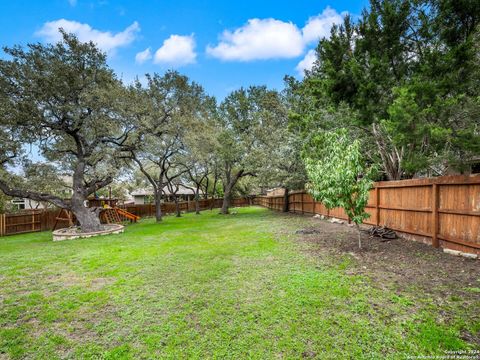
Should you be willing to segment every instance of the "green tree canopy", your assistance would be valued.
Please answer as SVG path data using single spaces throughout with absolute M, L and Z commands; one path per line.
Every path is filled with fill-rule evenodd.
M 264 86 L 256 86 L 245 89 L 241 89 L 233 92 L 224 99 L 219 108 L 219 126 L 217 155 L 223 169 L 223 174 L 222 178 L 224 190 L 224 200 L 222 208 L 222 214 L 228 213 L 233 188 L 241 178 L 248 176 L 257 176 L 263 167 L 267 166 L 273 155 L 269 151 L 275 140 L 271 135 L 282 125 L 282 117 L 285 117 L 285 108 L 280 94 L 273 90 L 269 90 Z
M 7 195 L 32 199 L 38 201 L 46 201 L 58 206 L 72 210 L 79 221 L 84 231 L 99 230 L 100 224 L 97 214 L 84 207 L 84 200 L 93 192 L 111 182 L 115 172 L 115 157 L 118 147 L 114 144 L 121 144 L 128 136 L 128 126 L 120 121 L 118 115 L 118 99 L 122 86 L 106 63 L 105 55 L 97 49 L 93 43 L 81 43 L 75 36 L 63 33 L 63 40 L 55 45 L 29 44 L 27 50 L 17 47 L 3 49 L 12 58 L 8 60 L 0 60 L 0 95 L 1 121 L 0 138 L 8 140 L 1 145 L 7 151 L 2 151 L 0 189 Z M 71 175 L 73 183 L 73 193 L 68 201 L 53 193 L 13 187 L 9 180 L 13 173 L 12 166 L 21 167 L 25 156 L 24 149 L 26 144 L 33 144 L 43 158 L 50 162 L 50 170 L 55 169 L 58 174 Z
M 168 71 L 163 75 L 155 74 L 151 75 L 147 74 L 147 83 L 145 87 L 138 81 L 128 89 L 129 100 L 125 104 L 123 115 L 133 126 L 131 141 L 124 146 L 124 158 L 134 164 L 146 178 L 153 189 L 156 207 L 156 221 L 162 221 L 161 205 L 163 190 L 166 186 L 171 186 L 187 171 L 181 164 L 187 150 L 185 142 L 188 135 L 198 132 L 208 115 L 213 99 L 206 95 L 201 86 L 175 71 Z

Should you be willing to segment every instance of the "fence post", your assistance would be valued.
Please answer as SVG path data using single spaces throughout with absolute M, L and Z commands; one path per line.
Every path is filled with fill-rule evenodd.
M 379 206 L 380 200 L 380 189 L 377 187 L 375 187 L 375 193 L 376 201 L 375 205 L 376 215 L 376 226 L 379 226 L 380 224 L 380 210 Z
M 301 213 L 304 214 L 304 192 L 302 192 L 301 195 Z
M 281 202 L 282 208 L 282 212 L 284 212 L 288 213 L 289 211 L 289 189 L 285 187 L 283 197 Z
M 44 231 L 46 227 L 46 209 L 43 209 L 40 215 L 40 227 L 41 231 Z
M 0 236 L 3 236 L 5 232 L 4 228 L 5 218 L 5 214 L 0 214 Z
M 435 182 L 432 185 L 432 246 L 436 247 L 437 249 L 439 246 L 439 241 L 437 236 L 438 228 L 438 217 L 439 193 L 438 186 Z

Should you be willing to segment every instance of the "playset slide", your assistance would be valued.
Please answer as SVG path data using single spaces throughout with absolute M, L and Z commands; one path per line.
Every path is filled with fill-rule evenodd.
M 140 216 L 138 216 L 127 211 L 119 208 L 114 208 L 118 214 L 125 217 L 126 218 L 135 222 L 140 219 Z

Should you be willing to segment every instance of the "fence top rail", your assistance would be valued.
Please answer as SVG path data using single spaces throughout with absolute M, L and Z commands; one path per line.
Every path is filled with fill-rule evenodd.
M 32 211 L 32 212 L 14 213 L 6 213 L 5 215 L 9 217 L 22 217 L 35 215 L 39 215 L 43 213 L 45 211 Z
M 473 185 L 480 184 L 480 174 L 475 174 L 473 175 L 457 175 L 436 177 L 424 178 L 411 179 L 388 181 L 384 181 L 374 182 L 372 189 L 377 188 L 391 188 L 414 187 L 423 187 L 432 186 L 433 184 L 442 185 Z M 278 198 L 284 198 L 284 195 L 278 195 L 272 196 L 260 195 L 256 197 L 269 199 Z M 303 194 L 301 193 L 307 194 L 307 190 L 295 190 L 293 191 L 289 191 L 288 195 Z
M 422 186 L 429 186 L 434 184 L 443 185 L 465 185 L 480 184 L 480 175 L 459 175 L 425 178 L 413 179 L 375 182 L 374 187 L 382 188 L 391 187 L 399 187 Z
M 306 193 L 306 190 L 291 190 L 293 191 L 289 191 L 289 195 L 290 195 L 294 194 L 293 195 L 298 193 L 298 194 L 302 193 Z
M 480 184 L 480 174 L 475 174 L 473 175 L 457 175 L 436 177 L 424 178 L 411 179 L 388 181 L 384 181 L 374 182 L 372 189 L 377 188 L 390 188 L 413 187 L 425 187 L 430 186 L 434 184 L 441 185 L 473 185 Z M 305 190 L 296 190 L 294 191 L 290 191 L 288 195 L 292 195 L 304 193 L 309 193 Z M 283 195 L 270 196 L 266 196 L 262 195 L 257 197 L 266 198 L 283 198 Z

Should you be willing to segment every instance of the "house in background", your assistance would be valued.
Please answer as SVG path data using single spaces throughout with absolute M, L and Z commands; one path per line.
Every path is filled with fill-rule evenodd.
M 14 210 L 37 210 L 49 208 L 54 208 L 54 206 L 47 202 L 37 202 L 37 201 L 25 198 L 14 198 L 10 201 Z M 65 198 L 70 198 L 73 193 L 72 185 L 73 181 L 72 177 L 68 175 L 63 175 L 58 177 L 58 183 L 57 191 L 59 191 L 55 195 Z M 31 190 L 36 190 L 35 188 Z
M 47 203 L 37 202 L 37 201 L 25 198 L 13 198 L 11 201 L 12 207 L 16 210 L 29 210 L 44 209 L 49 206 L 48 205 Z
M 133 190 L 130 194 L 133 198 L 133 203 L 137 205 L 150 204 L 154 202 L 154 193 L 152 188 L 144 188 Z M 194 190 L 180 184 L 177 195 L 181 201 L 193 201 L 195 198 L 195 194 Z M 164 201 L 169 202 L 174 201 L 174 195 L 169 191 L 168 187 L 163 187 Z M 200 196 L 203 196 L 204 192 L 200 190 Z

